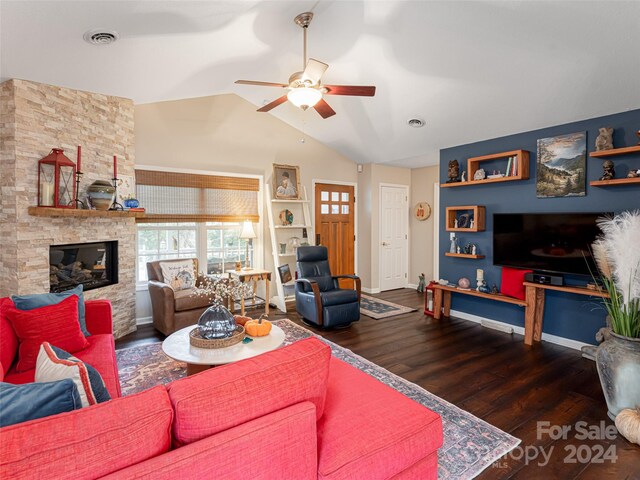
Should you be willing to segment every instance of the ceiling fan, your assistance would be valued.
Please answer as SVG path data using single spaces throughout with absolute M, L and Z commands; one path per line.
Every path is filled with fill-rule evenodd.
M 322 85 L 321 79 L 328 66 L 327 64 L 311 58 L 307 59 L 307 30 L 314 13 L 307 12 L 297 15 L 293 21 L 304 30 L 303 60 L 303 71 L 292 73 L 287 84 L 245 80 L 236 80 L 236 84 L 254 85 L 287 88 L 289 92 L 257 110 L 259 112 L 267 112 L 288 100 L 296 106 L 304 110 L 312 107 L 325 119 L 332 116 L 336 113 L 323 98 L 323 95 L 374 96 L 376 87 L 370 86 Z

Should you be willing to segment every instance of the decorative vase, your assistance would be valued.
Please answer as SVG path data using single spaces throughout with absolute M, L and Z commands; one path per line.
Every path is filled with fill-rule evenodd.
M 215 304 L 205 310 L 198 321 L 199 332 L 202 337 L 208 339 L 216 339 L 227 338 L 233 335 L 237 326 L 233 315 L 228 309 L 221 305 Z
M 101 180 L 97 180 L 90 185 L 87 190 L 89 199 L 91 204 L 95 209 L 104 211 L 109 210 L 113 202 L 113 198 L 115 193 L 115 188 L 109 181 Z
M 605 341 L 599 345 L 596 354 L 596 361 L 597 369 L 608 408 L 608 416 L 613 420 L 623 408 L 634 408 L 640 404 L 640 339 L 625 337 L 609 331 Z
M 137 199 L 133 198 L 129 198 L 125 200 L 124 201 L 124 207 L 127 208 L 138 208 L 139 206 L 139 202 Z

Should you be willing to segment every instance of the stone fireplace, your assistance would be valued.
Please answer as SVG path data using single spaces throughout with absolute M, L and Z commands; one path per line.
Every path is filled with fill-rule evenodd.
M 112 302 L 114 315 L 114 335 L 120 337 L 135 330 L 135 270 L 136 230 L 135 219 L 131 217 L 82 217 L 78 216 L 50 217 L 29 215 L 28 208 L 37 204 L 37 163 L 55 147 L 64 149 L 67 156 L 75 162 L 77 145 L 83 146 L 81 198 L 92 181 L 111 179 L 113 168 L 113 155 L 118 155 L 118 175 L 134 177 L 134 161 L 133 102 L 127 99 L 52 86 L 21 80 L 10 80 L 0 84 L 0 190 L 1 194 L 0 223 L 0 297 L 16 294 L 41 293 L 49 292 L 51 288 L 50 248 L 54 246 L 100 242 L 117 242 L 117 283 L 88 291 L 85 295 L 86 299 L 106 298 Z

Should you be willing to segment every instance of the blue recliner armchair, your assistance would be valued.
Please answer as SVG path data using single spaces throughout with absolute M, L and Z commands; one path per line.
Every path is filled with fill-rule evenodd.
M 303 320 L 316 326 L 325 328 L 336 327 L 346 327 L 360 318 L 361 279 L 354 275 L 346 275 L 332 276 L 329 265 L 327 248 L 322 246 L 302 246 L 297 249 L 297 266 L 298 278 L 295 284 L 295 290 L 296 308 Z M 355 289 L 343 289 L 339 287 L 339 279 L 350 279 L 354 281 Z

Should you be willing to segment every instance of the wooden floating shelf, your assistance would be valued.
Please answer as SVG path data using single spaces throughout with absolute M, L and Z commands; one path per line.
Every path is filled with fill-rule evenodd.
M 447 252 L 446 251 L 445 256 L 472 259 L 482 259 L 486 257 L 484 255 L 480 255 L 457 253 L 451 253 Z
M 640 184 L 640 177 L 633 178 L 623 178 L 608 180 L 599 180 L 590 182 L 590 186 L 601 187 L 620 185 Z
M 504 152 L 476 157 L 472 157 L 467 160 L 467 175 L 470 180 L 465 182 L 447 183 L 440 184 L 440 188 L 445 188 L 476 185 L 507 182 L 514 181 L 525 180 L 529 178 L 529 152 L 525 150 L 514 150 L 512 151 Z M 513 176 L 506 176 L 497 178 L 478 180 L 472 180 L 477 170 L 481 168 L 480 163 L 489 161 L 509 158 L 515 156 L 517 164 L 517 174 Z
M 445 188 L 465 186 L 486 184 L 491 183 L 496 183 L 514 181 L 523 180 L 528 179 L 528 176 L 525 178 L 518 175 L 517 176 L 513 176 L 489 179 L 479 180 L 473 180 L 469 181 L 445 184 L 440 185 L 441 188 Z
M 451 206 L 446 208 L 446 231 L 471 232 L 480 232 L 485 230 L 485 206 Z M 471 228 L 455 227 L 455 222 L 458 217 L 458 212 L 463 212 L 465 211 L 471 211 L 473 216 L 474 226 Z
M 640 153 L 640 144 L 635 146 L 618 148 L 607 150 L 597 151 L 588 153 L 591 158 L 599 158 L 613 156 L 628 154 L 635 153 Z
M 120 211 L 112 210 L 103 211 L 99 210 L 72 209 L 49 207 L 41 207 L 33 206 L 28 208 L 28 215 L 44 217 L 65 217 L 88 218 L 143 218 L 146 214 L 143 212 Z

